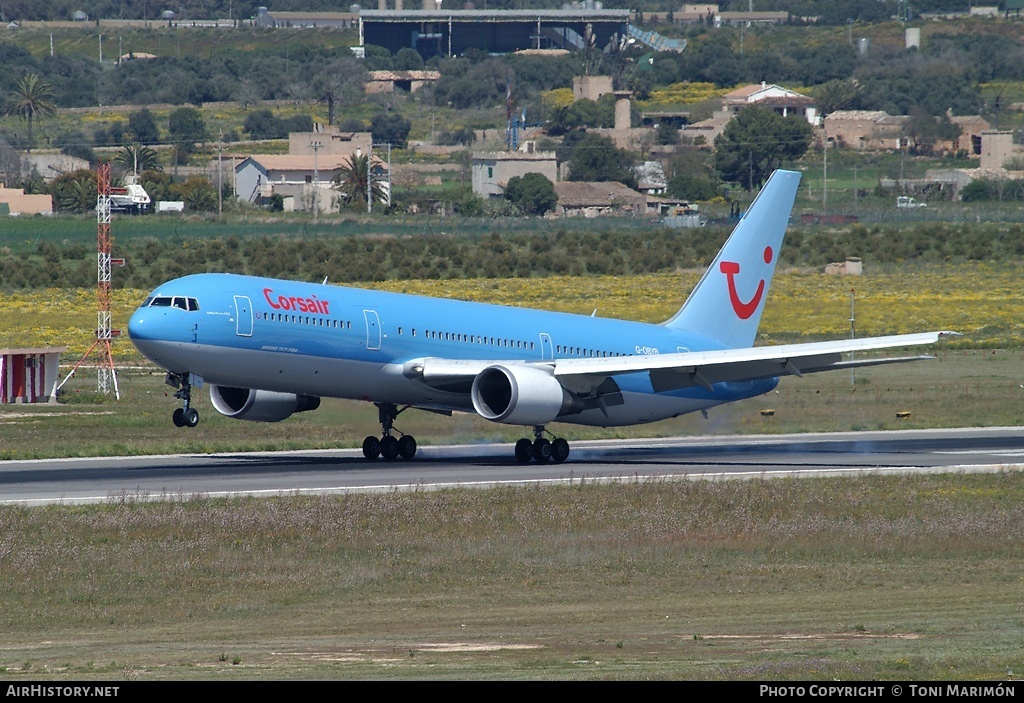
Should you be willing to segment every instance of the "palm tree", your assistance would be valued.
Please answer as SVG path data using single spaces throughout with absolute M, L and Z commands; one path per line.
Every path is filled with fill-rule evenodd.
M 816 96 L 821 113 L 824 116 L 836 111 L 850 109 L 856 105 L 860 96 L 860 89 L 855 80 L 851 79 L 846 80 L 834 79 L 820 85 L 816 91 Z
M 52 102 L 53 94 L 52 86 L 42 81 L 37 74 L 26 74 L 19 82 L 12 96 L 8 99 L 5 109 L 5 114 L 18 117 L 27 122 L 28 151 L 33 147 L 33 121 L 36 116 L 53 116 L 56 112 L 56 105 Z
M 160 171 L 162 169 L 157 152 L 151 147 L 135 143 L 122 147 L 116 158 L 117 162 L 129 170 L 138 175 L 147 170 Z
M 339 191 L 341 201 L 351 206 L 366 202 L 367 196 L 369 160 L 369 155 L 357 155 L 353 154 L 350 158 L 349 163 L 343 166 L 334 179 L 335 188 Z M 381 183 L 374 180 L 370 186 L 373 202 L 386 202 L 387 195 Z

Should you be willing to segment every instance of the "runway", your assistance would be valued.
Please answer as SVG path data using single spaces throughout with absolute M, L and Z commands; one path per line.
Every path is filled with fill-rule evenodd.
M 72 504 L 135 500 L 179 499 L 199 495 L 216 496 L 249 495 L 264 496 L 497 486 L 501 485 L 629 480 L 707 480 L 876 473 L 1014 471 L 1024 468 L 1024 427 L 870 432 L 687 437 L 573 442 L 569 460 L 562 464 L 516 464 L 509 444 L 422 446 L 414 461 L 367 462 L 358 449 L 225 454 L 87 458 L 0 462 L 0 503 L 30 505 L 55 503 Z

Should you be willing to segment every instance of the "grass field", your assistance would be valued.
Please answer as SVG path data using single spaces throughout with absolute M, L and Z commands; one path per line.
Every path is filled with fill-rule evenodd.
M 100 507 L 0 508 L 0 556 L 5 584 L 0 596 L 0 674 L 6 680 L 260 680 L 325 679 L 869 681 L 1016 680 L 1021 670 L 1024 474 L 999 474 L 599 484 L 271 499 L 210 500 L 194 496 L 152 505 L 119 500 Z

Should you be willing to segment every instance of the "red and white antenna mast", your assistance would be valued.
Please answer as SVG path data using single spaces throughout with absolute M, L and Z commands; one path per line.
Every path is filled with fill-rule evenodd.
M 75 365 L 58 387 L 58 390 L 73 376 L 78 367 L 90 357 L 94 350 L 98 349 L 100 358 L 97 368 L 97 389 L 99 393 L 108 394 L 112 389 L 116 399 L 120 399 L 111 347 L 111 340 L 120 335 L 120 331 L 111 329 L 111 268 L 114 261 L 111 256 L 111 174 L 109 162 L 102 162 L 98 165 L 97 174 L 97 296 L 98 307 L 97 316 L 96 339 L 80 360 Z M 123 265 L 123 259 L 117 259 L 118 265 Z

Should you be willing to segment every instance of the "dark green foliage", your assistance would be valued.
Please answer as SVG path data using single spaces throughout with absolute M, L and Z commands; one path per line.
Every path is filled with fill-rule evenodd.
M 154 203 L 163 200 L 174 200 L 171 188 L 171 176 L 164 172 L 149 170 L 143 170 L 140 176 L 140 181 Z
M 656 142 L 660 145 L 670 145 L 679 143 L 679 131 L 674 125 L 668 122 L 661 122 L 656 129 Z
M 101 79 L 101 70 L 97 63 L 90 61 L 81 61 L 77 57 L 66 55 L 58 55 L 53 57 L 47 56 L 41 61 L 40 70 L 54 89 L 54 98 L 57 105 L 62 108 L 91 106 L 96 104 L 97 89 Z
M 54 101 L 53 86 L 38 75 L 33 73 L 27 73 L 18 82 L 4 104 L 4 111 L 6 115 L 16 116 L 27 123 L 27 147 L 30 151 L 34 145 L 33 132 L 34 121 L 42 117 L 52 116 L 56 114 L 57 106 Z
M 417 51 L 409 47 L 405 47 L 396 52 L 391 62 L 393 70 L 421 70 L 425 67 L 423 59 Z
M 976 81 L 972 79 L 968 67 L 951 60 L 942 65 L 932 62 L 897 61 L 891 55 L 886 62 L 879 61 L 858 72 L 858 83 L 862 88 L 864 106 L 873 109 L 880 109 L 894 115 L 906 115 L 917 109 L 931 115 L 943 115 L 948 109 L 959 115 L 977 114 L 984 104 Z
M 791 57 L 799 67 L 799 81 L 805 85 L 817 85 L 833 80 L 841 80 L 846 79 L 853 75 L 856 58 L 856 51 L 851 45 L 844 42 L 829 42 L 818 45 L 804 46 L 795 49 Z
M 860 97 L 857 83 L 852 80 L 843 80 L 836 79 L 828 81 L 819 87 L 815 92 L 819 107 L 823 114 L 827 115 L 836 111 L 856 108 Z
M 471 58 L 448 58 L 438 62 L 436 67 L 443 74 L 433 87 L 434 104 L 443 105 L 447 104 L 456 109 L 464 109 L 474 107 L 487 107 L 497 104 L 503 104 L 510 83 L 514 78 L 513 72 L 504 59 L 493 57 L 483 57 L 479 61 Z
M 342 209 L 353 209 L 361 211 L 366 209 L 367 198 L 368 194 L 372 197 L 373 202 L 383 202 L 387 200 L 387 195 L 380 181 L 374 176 L 371 182 L 370 159 L 368 154 L 358 156 L 353 154 L 334 178 L 334 187 L 339 193 L 339 204 Z
M 381 114 L 373 117 L 370 128 L 375 143 L 390 144 L 396 148 L 406 148 L 408 136 L 411 126 L 410 121 L 401 115 L 393 113 Z
M 201 113 L 193 108 L 179 108 L 170 113 L 168 128 L 169 133 L 174 144 L 179 151 L 189 154 L 195 147 L 196 142 L 204 141 L 207 137 L 206 125 Z
M 554 208 L 557 202 L 557 197 L 552 182 L 542 174 L 530 172 L 521 177 L 517 176 L 510 178 L 505 188 L 505 197 L 518 207 L 519 211 L 529 215 L 542 215 Z
M 547 124 L 547 130 L 549 134 L 556 136 L 567 133 L 572 130 L 580 130 L 588 127 L 595 128 L 610 128 L 614 126 L 614 105 L 615 99 L 613 94 L 606 94 L 596 101 L 585 99 L 580 99 L 567 106 L 557 108 L 552 111 Z
M 746 107 L 734 118 L 715 141 L 715 167 L 720 173 L 722 180 L 739 183 L 748 191 L 762 184 L 770 173 L 784 164 L 800 158 L 807 151 L 812 139 L 811 127 L 804 118 L 798 115 L 783 117 L 768 108 Z
M 569 162 L 568 180 L 579 181 L 617 181 L 635 189 L 637 184 L 631 166 L 633 159 L 629 153 L 616 147 L 610 138 L 600 135 L 587 133 L 575 143 Z
M 243 125 L 244 131 L 248 133 L 250 138 L 256 140 L 279 139 L 287 139 L 289 132 L 308 132 L 312 130 L 312 118 L 308 116 L 297 116 L 290 118 L 282 118 L 277 116 L 269 109 L 264 108 L 248 113 Z
M 217 190 L 206 177 L 198 176 L 191 176 L 180 184 L 172 185 L 171 190 L 172 195 L 177 196 L 172 199 L 184 201 L 186 209 L 191 212 L 199 212 L 216 210 L 218 206 Z
M 128 127 L 131 133 L 135 135 L 135 140 L 141 144 L 146 145 L 151 145 L 159 143 L 160 139 L 160 132 L 152 112 L 146 108 L 129 113 Z
M 64 174 L 58 177 L 51 182 L 49 191 L 53 198 L 54 206 L 60 211 L 76 213 L 87 212 L 96 208 L 97 189 L 95 173 L 90 170 L 80 170 Z
M 151 147 L 142 145 L 137 142 L 126 146 L 117 154 L 115 161 L 127 172 L 138 174 L 148 170 L 155 171 L 161 170 L 161 166 L 157 152 Z
M 994 201 L 1024 201 L 1024 180 L 998 179 L 977 179 L 965 186 L 961 191 L 961 199 L 965 202 Z
M 717 195 L 717 183 L 709 177 L 699 173 L 680 173 L 669 179 L 667 186 L 667 196 L 692 201 L 709 200 Z

